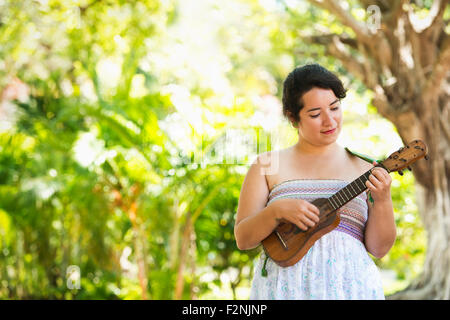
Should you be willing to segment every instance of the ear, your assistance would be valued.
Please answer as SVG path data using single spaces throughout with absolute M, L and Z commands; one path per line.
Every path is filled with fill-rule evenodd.
M 298 121 L 293 117 L 291 112 L 288 113 L 288 118 L 294 128 L 298 128 L 299 121 Z

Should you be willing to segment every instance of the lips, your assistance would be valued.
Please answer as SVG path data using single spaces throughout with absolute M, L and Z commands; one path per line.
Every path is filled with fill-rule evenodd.
M 336 128 L 326 131 L 320 133 L 327 134 L 331 134 L 335 132 L 336 130 Z

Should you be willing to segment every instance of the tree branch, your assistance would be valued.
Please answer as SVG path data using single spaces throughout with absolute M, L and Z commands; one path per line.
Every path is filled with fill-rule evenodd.
M 364 46 L 360 44 L 358 49 L 359 53 L 366 58 L 361 62 L 363 71 L 364 77 L 363 79 L 366 86 L 370 89 L 374 90 L 379 83 L 377 77 L 378 72 L 372 68 L 371 57 Z M 382 66 L 381 62 L 380 61 L 380 66 Z
M 414 74 L 414 79 L 410 78 L 410 80 L 420 85 L 416 88 L 421 88 L 424 82 L 425 76 L 424 67 L 423 69 L 423 64 L 426 60 L 426 57 L 423 57 L 423 53 L 424 49 L 421 45 L 421 40 L 420 35 L 416 33 L 414 27 L 409 19 L 407 18 L 404 19 L 405 23 L 404 29 L 405 33 L 405 42 L 409 38 L 409 43 L 411 50 L 411 56 L 413 60 L 415 73 Z M 402 47 L 406 48 L 408 43 L 403 43 Z M 409 87 L 414 89 L 415 84 Z
M 377 5 L 382 11 L 386 9 L 386 7 L 390 7 L 385 5 L 387 4 L 383 1 L 377 0 L 379 1 L 369 0 L 360 0 L 359 2 L 362 4 L 365 9 L 372 5 Z
M 327 34 L 321 35 L 307 37 L 303 37 L 302 39 L 311 43 L 319 44 L 324 46 L 327 53 L 341 61 L 345 68 L 356 77 L 360 79 L 367 87 L 373 89 L 375 84 L 373 80 L 368 76 L 372 73 L 366 71 L 367 64 L 359 60 L 351 54 L 350 50 L 346 46 L 343 41 L 349 43 L 349 45 L 357 50 L 361 49 L 357 41 L 351 38 L 347 38 L 334 34 Z
M 334 37 L 337 37 L 340 42 L 349 46 L 357 50 L 358 48 L 358 42 L 356 39 L 352 38 L 345 34 L 341 35 L 339 35 L 330 33 L 328 34 L 317 35 L 309 36 L 302 36 L 302 40 L 303 39 L 310 42 L 323 45 L 328 45 L 332 42 Z
M 445 119 L 445 117 L 440 117 L 440 123 L 443 131 L 446 137 L 447 141 L 450 141 L 450 127 L 448 123 Z M 447 118 L 448 120 L 448 117 Z
M 432 5 L 432 6 L 428 15 L 425 19 L 421 19 L 417 18 L 417 17 L 413 11 L 411 5 L 408 12 L 408 17 L 416 33 L 420 33 L 424 31 L 429 29 L 433 29 L 439 25 L 442 21 L 448 0 L 435 0 Z
M 377 85 L 374 89 L 374 98 L 372 99 L 372 103 L 377 109 L 380 114 L 391 121 L 394 122 L 394 114 L 391 109 L 390 104 L 387 99 L 383 88 L 379 85 Z
M 386 23 L 394 28 L 396 28 L 399 17 L 401 16 L 404 11 L 403 12 L 403 7 L 407 2 L 407 0 L 394 0 L 393 3 L 389 12 L 385 17 L 385 19 Z
M 392 51 L 389 45 L 389 43 L 385 36 L 386 30 L 390 30 L 390 28 L 383 25 L 382 31 L 378 32 L 374 35 L 371 35 L 368 28 L 362 23 L 356 20 L 349 12 L 345 10 L 339 5 L 339 1 L 315 0 L 308 0 L 313 4 L 329 11 L 340 19 L 343 24 L 352 28 L 356 35 L 356 39 L 350 40 L 340 38 L 343 43 L 347 43 L 354 48 L 358 50 L 361 48 L 367 50 L 371 57 L 376 60 L 379 64 L 383 66 L 381 69 L 385 69 L 385 67 L 391 68 L 392 60 Z M 374 83 L 369 87 L 373 88 Z M 387 7 L 384 3 L 383 7 Z M 401 2 L 404 0 L 398 0 Z
M 444 41 L 438 57 L 436 62 L 433 67 L 432 71 L 425 85 L 424 91 L 424 95 L 431 96 L 437 96 L 443 81 L 448 75 L 450 71 L 450 37 L 447 36 Z
M 359 40 L 367 44 L 371 42 L 371 36 L 366 26 L 355 19 L 348 11 L 341 7 L 339 1 L 317 0 L 307 0 L 312 4 L 328 11 L 334 15 L 339 19 L 340 19 L 343 24 L 349 27 L 354 31 L 357 36 L 358 40 Z

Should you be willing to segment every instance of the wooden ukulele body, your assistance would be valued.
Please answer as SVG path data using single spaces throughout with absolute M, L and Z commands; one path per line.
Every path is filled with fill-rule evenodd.
M 305 231 L 301 230 L 295 225 L 289 222 L 281 222 L 273 232 L 265 239 L 262 242 L 265 252 L 269 256 L 279 265 L 283 267 L 291 266 L 301 259 L 318 239 L 325 234 L 331 231 L 339 225 L 340 219 L 339 214 L 329 204 L 326 198 L 319 198 L 312 202 L 320 211 L 319 217 L 320 219 L 319 223 Z

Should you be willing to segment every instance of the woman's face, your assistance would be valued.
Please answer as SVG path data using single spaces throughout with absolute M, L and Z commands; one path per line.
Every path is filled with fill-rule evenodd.
M 331 89 L 314 88 L 306 92 L 302 97 L 304 106 L 299 113 L 300 120 L 297 127 L 301 138 L 307 142 L 314 145 L 327 145 L 336 141 L 341 130 L 342 122 L 342 113 L 339 99 L 335 95 Z

